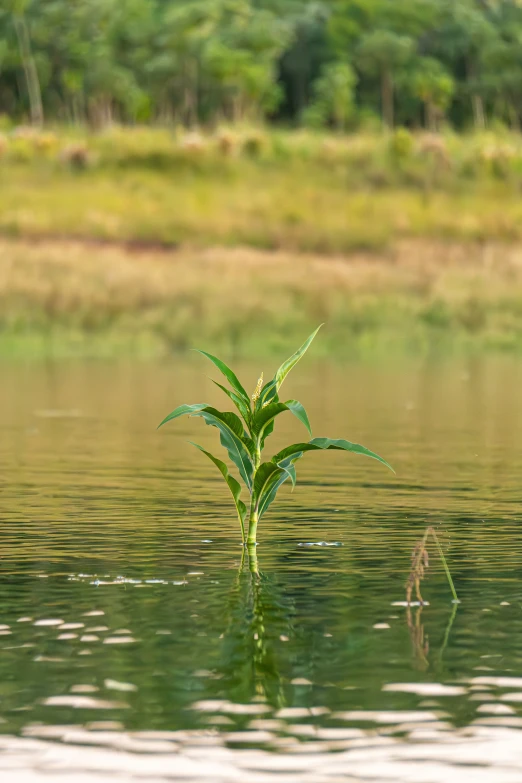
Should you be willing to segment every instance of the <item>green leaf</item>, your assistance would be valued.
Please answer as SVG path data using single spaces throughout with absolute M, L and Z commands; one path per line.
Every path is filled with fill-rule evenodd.
M 230 458 L 238 468 L 240 474 L 249 490 L 252 488 L 252 484 L 253 464 L 246 445 L 244 441 L 245 437 L 242 422 L 236 414 L 229 412 L 221 412 L 209 406 L 195 415 L 201 415 L 209 426 L 216 426 L 220 431 L 220 437 L 221 443 L 227 450 Z
M 258 400 L 256 404 L 256 410 L 259 410 L 269 403 L 278 402 L 279 400 L 277 392 L 277 382 L 275 378 L 265 384 L 262 389 Z
M 272 458 L 272 462 L 277 464 L 296 453 L 302 452 L 322 450 L 339 450 L 346 451 L 375 459 L 395 473 L 392 467 L 380 456 L 361 445 L 357 444 L 341 439 L 316 438 L 307 443 L 297 443 L 287 447 L 281 451 Z
M 310 436 L 312 436 L 311 428 L 307 413 L 304 407 L 301 403 L 296 400 L 289 400 L 284 403 L 287 407 L 287 408 L 298 420 L 302 422 L 309 432 Z
M 227 450 L 230 458 L 238 468 L 241 476 L 250 491 L 252 486 L 253 463 L 248 450 L 250 441 L 245 434 L 242 422 L 237 415 L 231 412 L 221 412 L 214 408 L 205 404 L 198 404 L 194 405 L 182 405 L 177 408 L 163 420 L 160 426 L 183 415 L 202 416 L 208 425 L 217 427 L 220 431 L 220 437 L 221 443 Z
M 294 463 L 303 456 L 303 452 L 300 452 L 287 458 L 276 464 L 280 467 L 287 472 L 292 482 L 292 487 L 295 488 L 296 482 L 296 471 Z
M 268 484 L 259 501 L 258 508 L 259 519 L 263 516 L 274 500 L 281 485 L 289 478 L 291 478 L 293 486 L 295 486 L 295 468 L 294 463 L 303 455 L 302 451 L 289 457 L 278 464 L 282 472 L 277 477 L 274 473 L 271 480 Z
M 260 446 L 261 450 L 263 450 L 265 443 L 266 438 L 273 433 L 275 425 L 275 421 L 273 418 L 266 426 L 263 431 L 263 435 L 260 441 Z
M 277 415 L 288 410 L 286 404 L 282 403 L 270 403 L 261 410 L 255 413 L 252 424 L 252 432 L 254 436 L 259 436 L 263 434 L 263 432 L 269 423 L 273 421 Z
M 199 415 L 202 410 L 209 406 L 206 403 L 202 404 L 187 405 L 185 404 L 178 407 L 173 411 L 158 425 L 158 429 L 166 423 L 184 415 Z
M 317 334 L 322 325 L 320 325 L 309 337 L 301 347 L 288 359 L 281 365 L 276 374 L 274 379 L 276 383 L 276 389 L 278 391 L 288 374 L 299 361 L 306 352 Z
M 311 436 L 310 425 L 306 411 L 303 405 L 295 400 L 290 400 L 284 403 L 276 402 L 267 404 L 259 411 L 255 412 L 252 423 L 252 430 L 254 437 L 260 437 L 261 447 L 262 449 L 266 438 L 274 430 L 274 419 L 282 412 L 289 411 L 295 415 L 306 427 Z
M 205 351 L 198 349 L 193 349 L 207 357 L 222 373 L 227 379 L 232 387 L 247 404 L 250 405 L 250 399 L 248 394 L 232 370 L 220 359 Z
M 250 405 L 245 402 L 242 397 L 241 397 L 234 392 L 228 389 L 221 384 L 211 379 L 213 383 L 221 389 L 231 400 L 239 411 L 245 422 L 249 427 L 251 418 L 251 412 Z
M 270 492 L 275 482 L 282 476 L 288 477 L 287 471 L 272 462 L 264 462 L 258 468 L 254 479 L 253 494 L 253 501 L 258 509 L 263 499 L 263 496 Z
M 240 499 L 241 491 L 241 487 L 238 481 L 232 476 L 229 473 L 227 465 L 222 461 L 214 456 L 196 443 L 190 442 L 202 452 L 217 466 L 230 489 L 235 503 L 242 532 L 243 542 L 245 539 L 245 521 L 247 513 L 247 509 L 245 503 Z

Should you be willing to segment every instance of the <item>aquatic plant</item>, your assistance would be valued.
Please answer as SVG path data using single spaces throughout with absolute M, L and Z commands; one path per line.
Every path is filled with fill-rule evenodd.
M 427 527 L 422 540 L 418 541 L 414 547 L 412 554 L 412 563 L 406 586 L 406 596 L 407 604 L 410 606 L 413 588 L 415 588 L 416 595 L 420 604 L 424 603 L 420 590 L 420 583 L 425 578 L 425 573 L 429 566 L 429 556 L 427 546 L 429 537 L 432 537 L 437 547 L 453 597 L 453 601 L 458 603 L 458 599 L 449 568 L 440 543 L 433 526 Z
M 249 396 L 233 371 L 220 359 L 205 351 L 198 351 L 212 362 L 226 378 L 231 388 L 227 388 L 217 382 L 213 381 L 232 401 L 241 416 L 231 412 L 223 412 L 205 403 L 179 406 L 163 420 L 159 426 L 185 415 L 202 417 L 206 424 L 217 428 L 220 432 L 221 445 L 225 448 L 231 460 L 237 468 L 250 496 L 248 507 L 241 498 L 241 485 L 229 472 L 227 465 L 197 444 L 193 444 L 205 454 L 219 469 L 233 496 L 241 528 L 243 544 L 256 544 L 258 523 L 273 502 L 280 487 L 289 479 L 294 487 L 296 482 L 295 464 L 306 452 L 330 450 L 346 451 L 373 458 L 392 470 L 391 466 L 382 458 L 365 447 L 342 439 L 314 438 L 306 442 L 295 443 L 281 450 L 268 461 L 262 461 L 262 455 L 267 437 L 273 432 L 276 417 L 284 412 L 289 411 L 303 424 L 311 436 L 311 429 L 307 413 L 302 404 L 296 400 L 279 401 L 279 393 L 283 382 L 308 349 L 320 328 L 319 326 L 299 349 L 281 365 L 272 379 L 264 384 L 262 373 L 253 394 Z

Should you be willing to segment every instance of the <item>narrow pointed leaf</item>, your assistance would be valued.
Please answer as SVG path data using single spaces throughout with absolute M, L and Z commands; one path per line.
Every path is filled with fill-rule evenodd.
M 206 403 L 202 404 L 187 405 L 185 404 L 178 407 L 173 411 L 158 425 L 158 429 L 166 423 L 184 415 L 199 415 L 202 410 L 209 406 Z
M 343 439 L 315 438 L 310 441 L 310 445 L 314 445 L 321 449 L 326 450 L 330 449 L 335 450 L 342 450 L 371 458 L 376 460 L 382 464 L 395 474 L 395 471 L 387 461 L 374 452 L 359 444 L 353 443 Z
M 301 347 L 288 359 L 281 365 L 276 374 L 274 379 L 276 382 L 276 388 L 278 391 L 282 384 L 289 373 L 307 351 L 322 325 L 320 325 L 309 337 Z
M 290 478 L 292 483 L 292 487 L 295 488 L 296 482 L 296 475 L 295 462 L 303 456 L 303 452 L 300 452 L 287 458 L 276 464 L 287 472 Z
M 251 415 L 250 406 L 244 400 L 244 399 L 218 382 L 211 379 L 213 383 L 225 393 L 234 404 L 243 418 L 248 427 L 250 423 Z
M 268 484 L 259 500 L 258 507 L 259 519 L 263 516 L 276 497 L 278 490 L 289 477 L 295 487 L 295 468 L 294 463 L 304 454 L 301 452 L 288 457 L 277 465 L 282 471 L 277 477 L 274 473 L 272 479 Z
M 268 423 L 265 427 L 261 438 L 260 445 L 261 450 L 263 450 L 265 443 L 266 438 L 273 433 L 275 425 L 275 421 L 274 419 Z
M 247 509 L 245 503 L 240 499 L 241 491 L 241 487 L 238 481 L 232 476 L 229 473 L 227 465 L 222 461 L 214 456 L 196 443 L 190 442 L 203 453 L 218 467 L 230 490 L 234 499 L 240 523 L 244 541 L 245 537 L 245 521 L 247 513 Z
M 310 425 L 306 411 L 303 405 L 295 400 L 290 400 L 284 403 L 277 402 L 270 403 L 254 414 L 252 425 L 253 434 L 256 436 L 261 436 L 261 448 L 263 448 L 266 437 L 274 430 L 274 419 L 282 412 L 289 411 L 295 415 L 306 427 L 311 436 Z
M 194 349 L 209 359 L 222 373 L 225 376 L 232 387 L 248 405 L 250 399 L 248 394 L 233 371 L 220 359 L 205 351 L 198 349 Z
M 263 496 L 263 494 L 268 492 L 276 481 L 283 475 L 287 476 L 286 472 L 280 467 L 272 462 L 266 462 L 261 464 L 257 470 L 254 481 L 253 490 L 253 498 L 256 506 L 258 506 Z
M 238 416 L 231 412 L 222 412 L 205 404 L 185 405 L 180 406 L 167 416 L 159 426 L 180 416 L 185 415 L 201 416 L 208 425 L 217 427 L 220 432 L 221 443 L 227 450 L 230 458 L 238 468 L 240 474 L 249 490 L 252 486 L 253 463 L 248 449 L 251 442 L 245 435 L 243 425 Z
M 207 407 L 199 413 L 208 425 L 217 427 L 220 431 L 221 444 L 227 449 L 230 458 L 238 468 L 240 474 L 248 488 L 251 489 L 252 485 L 253 464 L 251 458 L 244 440 L 244 435 L 243 426 L 239 418 L 236 414 L 229 412 L 221 412 L 211 407 Z
M 268 424 L 274 420 L 277 415 L 288 410 L 286 404 L 282 403 L 271 403 L 255 414 L 252 424 L 252 431 L 255 436 L 262 434 Z
M 304 407 L 301 403 L 296 400 L 289 400 L 285 402 L 287 408 L 300 422 L 304 424 L 308 431 L 311 437 L 312 435 L 311 428 L 307 413 Z
M 394 472 L 393 468 L 382 458 L 377 454 L 362 446 L 342 439 L 316 438 L 307 443 L 297 443 L 285 448 L 271 459 L 276 465 L 286 458 L 300 452 L 323 450 L 340 450 L 349 452 L 372 458 L 378 461 Z

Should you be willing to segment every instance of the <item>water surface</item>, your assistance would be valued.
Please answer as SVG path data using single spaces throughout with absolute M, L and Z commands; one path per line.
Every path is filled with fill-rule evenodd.
M 220 402 L 219 394 L 204 374 L 213 370 L 198 358 L 159 365 L 66 364 L 3 366 L 0 393 L 0 774 L 5 781 L 76 780 L 88 783 L 117 780 L 314 781 L 359 780 L 430 783 L 457 780 L 509 783 L 522 780 L 522 553 L 519 530 L 522 453 L 522 363 L 506 358 L 445 361 L 434 359 L 387 366 L 303 363 L 287 382 L 287 396 L 299 398 L 308 409 L 315 436 L 346 437 L 375 449 L 396 467 L 396 477 L 371 460 L 335 453 L 307 455 L 298 465 L 298 488 L 284 488 L 260 526 L 256 573 L 240 547 L 237 520 L 216 469 L 186 442 L 190 439 L 217 452 L 217 431 L 187 417 L 157 432 L 155 426 L 179 402 Z M 450 563 L 461 604 L 454 604 L 435 549 L 431 547 L 429 572 L 421 590 L 427 606 L 403 606 L 412 550 L 427 525 L 434 525 Z M 269 451 L 304 437 L 297 420 L 281 416 Z M 239 374 L 254 388 L 260 368 L 246 365 Z

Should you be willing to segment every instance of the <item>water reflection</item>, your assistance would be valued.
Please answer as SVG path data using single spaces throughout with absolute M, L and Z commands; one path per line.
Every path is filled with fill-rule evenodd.
M 363 461 L 330 458 L 303 461 L 296 493 L 285 492 L 265 519 L 255 552 L 242 552 L 229 500 L 212 473 L 185 444 L 196 435 L 190 420 L 159 438 L 155 430 L 160 412 L 201 390 L 200 368 L 174 362 L 171 367 L 78 365 L 4 368 L 0 398 L 0 778 L 14 767 L 48 779 L 60 769 L 68 780 L 81 768 L 88 783 L 156 774 L 159 779 L 330 781 L 352 776 L 380 781 L 448 781 L 454 778 L 493 783 L 521 780 L 522 679 L 522 554 L 519 532 L 519 489 L 522 464 L 522 399 L 517 391 L 522 362 L 476 361 L 464 367 L 458 362 L 386 367 L 325 365 L 300 377 L 299 393 L 322 435 L 337 431 L 394 457 L 399 478 L 387 481 Z M 423 606 L 405 606 L 404 595 L 412 548 L 429 524 L 445 535 L 443 544 L 462 604 L 453 604 L 441 563 L 435 556 L 422 585 Z M 273 437 L 274 451 L 297 434 L 286 419 Z M 199 431 L 204 447 L 213 445 L 212 431 Z M 200 399 L 213 400 L 211 384 Z

